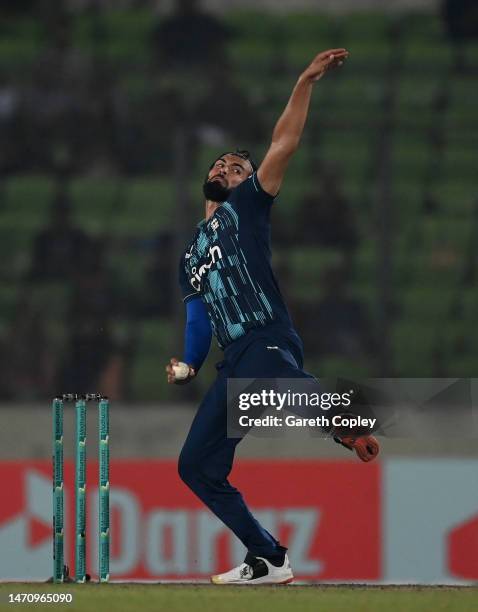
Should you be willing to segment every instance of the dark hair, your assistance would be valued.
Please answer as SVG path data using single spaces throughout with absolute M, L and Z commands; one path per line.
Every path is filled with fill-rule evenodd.
M 249 151 L 236 149 L 236 151 L 228 151 L 223 153 L 218 156 L 210 166 L 208 170 L 211 170 L 217 160 L 227 155 L 232 155 L 237 156 L 249 162 L 251 165 L 254 172 L 257 170 L 257 165 L 253 160 Z

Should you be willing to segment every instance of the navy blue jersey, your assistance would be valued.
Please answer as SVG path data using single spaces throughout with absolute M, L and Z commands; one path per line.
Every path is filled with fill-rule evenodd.
M 194 238 L 182 256 L 180 262 L 179 279 L 184 301 L 200 296 L 207 308 L 213 332 L 223 349 L 252 329 L 274 323 L 282 323 L 287 329 L 292 327 L 289 315 L 271 267 L 270 232 L 270 211 L 274 198 L 265 192 L 259 184 L 256 172 L 232 191 L 227 201 L 222 204 L 208 220 L 204 220 L 198 225 Z

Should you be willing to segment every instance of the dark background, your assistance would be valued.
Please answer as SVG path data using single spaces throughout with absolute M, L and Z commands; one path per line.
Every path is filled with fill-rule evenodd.
M 273 213 L 273 248 L 275 269 L 298 330 L 304 339 L 307 369 L 317 376 L 473 377 L 476 373 L 478 196 L 476 176 L 478 141 L 478 49 L 476 8 L 468 2 L 445 2 L 434 12 L 326 12 L 298 10 L 266 12 L 258 1 L 255 9 L 209 12 L 197 2 L 182 0 L 169 12 L 158 12 L 151 2 L 81 3 L 82 9 L 65 2 L 2 2 L 0 16 L 0 400 L 34 400 L 51 398 L 57 391 L 97 391 L 125 401 L 196 400 L 210 383 L 217 348 L 195 384 L 179 389 L 167 386 L 164 367 L 171 356 L 182 357 L 184 311 L 177 288 L 177 255 L 203 215 L 201 185 L 208 166 L 218 153 L 236 147 L 249 149 L 259 162 L 267 148 L 272 130 L 298 76 L 319 50 L 347 46 L 351 56 L 344 69 L 318 82 L 301 147 L 292 162 Z

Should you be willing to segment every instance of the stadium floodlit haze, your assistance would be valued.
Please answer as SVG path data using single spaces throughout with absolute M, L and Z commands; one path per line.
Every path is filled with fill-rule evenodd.
M 23 558 L 28 560 L 27 579 L 35 577 L 36 559 L 50 556 L 51 540 L 30 534 L 13 567 L 3 548 L 18 540 L 22 512 L 49 528 L 50 400 L 59 392 L 98 392 L 111 398 L 111 503 L 129 513 L 111 555 L 112 578 L 199 580 L 228 567 L 243 554 L 185 488 L 176 475 L 176 460 L 197 406 L 212 383 L 222 354 L 215 341 L 196 381 L 186 386 L 169 385 L 163 370 L 172 356 L 182 359 L 185 315 L 178 284 L 178 259 L 204 215 L 203 179 L 219 152 L 248 149 L 258 164 L 267 150 L 275 124 L 299 75 L 319 51 L 344 46 L 351 54 L 343 67 L 326 75 L 315 86 L 301 145 L 293 157 L 272 212 L 272 260 L 282 293 L 304 345 L 306 371 L 323 378 L 423 378 L 448 380 L 478 377 L 477 339 L 478 305 L 477 277 L 478 201 L 476 154 L 478 147 L 478 13 L 466 0 L 398 0 L 386 3 L 370 0 L 192 1 L 29 1 L 0 3 L 0 191 L 0 473 L 16 496 L 0 518 L 0 578 L 18 579 Z M 384 440 L 379 460 L 371 465 L 352 464 L 348 451 L 330 441 L 298 434 L 285 441 L 252 437 L 241 441 L 232 478 L 270 529 L 296 541 L 295 572 L 305 581 L 390 583 L 401 582 L 468 584 L 478 580 L 476 557 L 464 543 L 476 537 L 478 447 L 473 439 Z M 341 558 L 330 536 L 344 528 L 343 540 L 361 535 L 371 543 L 367 562 Z M 354 526 L 340 503 L 348 486 L 364 508 Z M 208 551 L 193 560 L 187 547 L 196 537 Z M 151 548 L 164 523 L 168 531 L 163 550 Z M 134 474 L 150 471 L 158 480 L 136 482 Z M 73 427 L 73 416 L 65 414 L 65 429 Z M 420 544 L 422 524 L 430 547 Z M 405 550 L 411 550 L 410 567 L 405 562 Z M 132 541 L 129 557 L 121 547 Z

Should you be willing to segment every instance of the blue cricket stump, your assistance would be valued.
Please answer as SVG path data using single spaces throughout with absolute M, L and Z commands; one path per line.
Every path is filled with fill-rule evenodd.
M 63 463 L 63 400 L 59 398 L 55 398 L 52 405 L 53 417 L 53 452 L 52 456 L 53 474 L 53 581 L 59 583 L 64 581 L 64 486 Z
M 109 499 L 110 486 L 109 479 L 109 403 L 107 399 L 103 398 L 99 403 L 99 498 L 99 516 L 98 514 L 99 524 L 98 528 L 99 536 L 99 565 L 98 570 L 100 582 L 107 582 L 109 578 L 110 535 L 110 522 Z
M 53 582 L 60 583 L 68 580 L 68 571 L 64 561 L 64 476 L 63 433 L 64 402 L 75 401 L 76 428 L 75 433 L 75 582 L 84 584 L 89 578 L 86 569 L 86 469 L 87 462 L 86 447 L 87 422 L 86 424 L 87 401 L 94 400 L 98 401 L 98 462 L 99 466 L 98 523 L 98 568 L 99 582 L 109 582 L 110 543 L 109 474 L 109 400 L 98 394 L 63 394 L 54 399 L 52 404 L 53 420 L 53 453 L 52 457 L 53 471 Z

